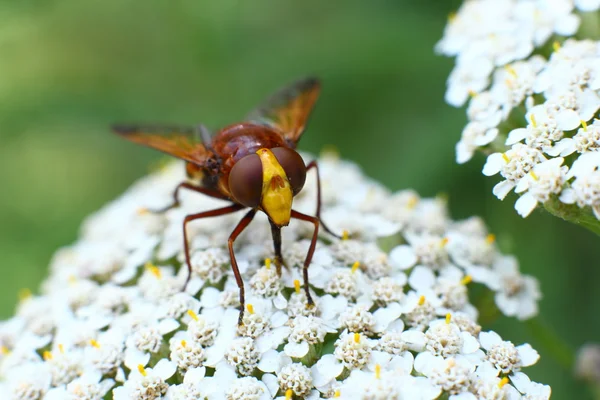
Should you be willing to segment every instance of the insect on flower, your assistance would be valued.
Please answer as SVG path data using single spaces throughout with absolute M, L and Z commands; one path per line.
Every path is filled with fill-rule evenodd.
M 227 239 L 232 268 L 239 290 L 241 306 L 239 320 L 241 324 L 244 311 L 244 287 L 233 249 L 233 243 L 239 235 L 249 224 L 258 211 L 265 212 L 270 222 L 275 254 L 275 263 L 279 276 L 284 263 L 281 250 L 281 228 L 288 225 L 291 218 L 309 222 L 314 225 L 313 235 L 303 266 L 304 287 L 309 306 L 313 304 L 309 289 L 308 268 L 314 253 L 320 224 L 329 233 L 337 237 L 320 219 L 321 199 L 319 173 L 316 160 L 306 164 L 295 149 L 302 134 L 320 91 L 320 82 L 314 78 L 306 78 L 291 84 L 276 93 L 247 117 L 246 121 L 224 127 L 214 135 L 204 126 L 190 127 L 139 125 L 114 125 L 113 131 L 129 140 L 164 152 L 186 161 L 186 172 L 188 177 L 197 184 L 182 182 L 175 189 L 172 204 L 156 212 L 163 212 L 179 205 L 179 189 L 184 188 L 233 203 L 229 206 L 186 216 L 183 222 L 184 250 L 188 272 L 186 286 L 192 273 L 186 224 L 197 219 L 219 216 L 250 208 Z M 317 174 L 317 195 L 316 216 L 309 216 L 292 209 L 293 197 L 299 193 L 304 185 L 307 171 L 313 168 Z

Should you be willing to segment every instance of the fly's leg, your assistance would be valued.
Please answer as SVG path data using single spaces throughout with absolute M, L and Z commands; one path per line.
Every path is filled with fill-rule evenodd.
M 149 212 L 157 214 L 165 212 L 180 205 L 179 196 L 179 192 L 181 188 L 188 189 L 200 193 L 204 194 L 210 197 L 226 200 L 230 200 L 226 196 L 215 190 L 206 188 L 201 186 L 194 185 L 190 183 L 186 182 L 181 182 L 175 189 L 173 193 L 173 203 L 163 208 L 154 210 L 146 210 Z
M 184 218 L 183 225 L 184 250 L 188 273 L 183 289 L 184 291 L 191 278 L 192 270 L 190 258 L 190 252 L 187 232 L 186 225 L 190 222 L 199 219 L 218 216 L 229 214 L 237 211 L 245 207 L 243 206 L 236 204 L 230 206 L 189 215 Z
M 318 237 L 319 223 L 319 218 L 311 216 L 292 210 L 291 213 L 291 217 L 297 219 L 309 222 L 311 222 L 314 226 L 313 234 L 309 248 L 303 267 L 303 272 L 304 286 L 308 305 L 313 307 L 314 303 L 310 293 L 308 271 L 309 266 L 315 251 L 317 241 Z
M 343 237 L 335 233 L 322 221 L 320 213 L 321 213 L 321 184 L 320 175 L 317 162 L 314 160 L 307 165 L 307 171 L 313 168 L 315 169 L 317 178 L 317 201 L 316 216 L 325 231 L 331 235 L 339 239 Z
M 256 210 L 252 209 L 245 215 L 232 232 L 228 240 L 228 245 L 232 269 L 239 289 L 240 303 L 241 306 L 238 321 L 238 325 L 242 325 L 245 308 L 245 293 L 243 281 L 235 256 L 233 248 L 233 243 L 242 231 L 247 227 L 254 217 L 256 213 Z

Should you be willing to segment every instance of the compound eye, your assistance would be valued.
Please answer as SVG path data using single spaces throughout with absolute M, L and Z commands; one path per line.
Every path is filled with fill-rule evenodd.
M 272 148 L 271 150 L 284 170 L 286 174 L 294 195 L 300 192 L 304 185 L 306 178 L 306 167 L 302 158 L 295 150 L 283 147 Z
M 260 158 L 257 154 L 251 154 L 242 158 L 236 162 L 230 172 L 229 179 L 229 188 L 235 200 L 245 206 L 253 208 L 258 207 L 261 201 L 263 177 L 262 164 Z

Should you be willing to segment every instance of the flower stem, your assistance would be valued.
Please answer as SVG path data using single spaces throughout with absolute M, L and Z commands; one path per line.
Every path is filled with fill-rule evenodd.
M 600 386 L 598 385 L 593 385 L 592 383 L 591 387 L 591 391 L 594 399 L 599 400 L 600 400 Z
M 589 208 L 581 208 L 574 204 L 565 204 L 561 202 L 555 196 L 544 204 L 544 208 L 551 214 L 564 220 L 583 227 L 593 232 L 598 235 L 600 235 L 600 222 L 594 215 Z
M 568 344 L 565 343 L 553 329 L 538 316 L 526 321 L 525 324 L 530 332 L 536 339 L 546 350 L 557 363 L 570 373 L 573 369 L 575 357 L 573 351 Z
M 597 13 L 584 12 L 579 14 L 581 22 L 577 37 L 584 39 L 594 39 L 596 40 L 600 38 L 600 22 Z

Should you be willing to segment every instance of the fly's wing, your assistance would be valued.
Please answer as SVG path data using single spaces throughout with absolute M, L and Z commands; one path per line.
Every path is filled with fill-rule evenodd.
M 320 81 L 316 78 L 311 77 L 299 80 L 280 90 L 273 95 L 262 105 L 249 115 L 249 120 L 261 123 L 272 127 L 279 131 L 288 142 L 295 147 L 301 136 L 307 123 L 308 119 L 320 93 Z
M 119 135 L 132 142 L 156 149 L 189 162 L 202 166 L 210 154 L 210 152 L 202 142 L 206 135 L 206 131 L 202 132 L 202 128 L 160 125 L 113 125 L 112 130 Z

